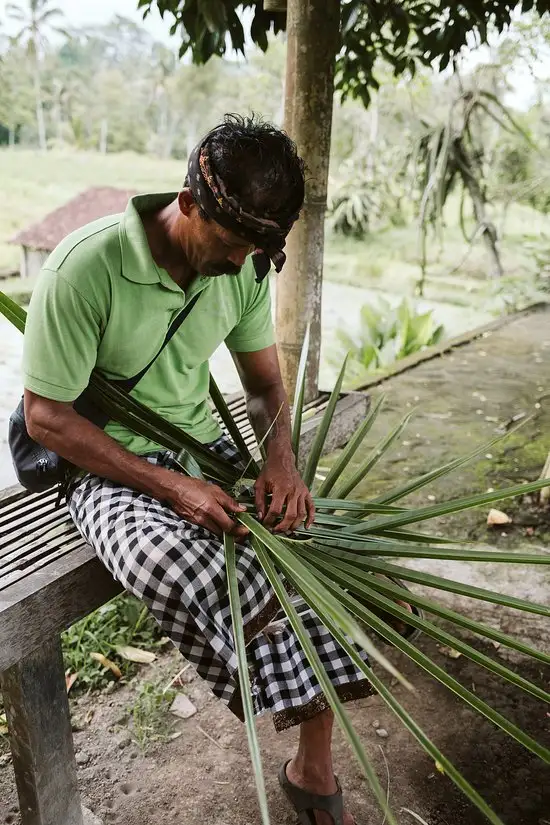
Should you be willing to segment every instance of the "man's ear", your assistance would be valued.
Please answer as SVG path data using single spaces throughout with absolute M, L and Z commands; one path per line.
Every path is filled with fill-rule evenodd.
M 193 209 L 196 205 L 191 191 L 189 188 L 185 187 L 179 192 L 178 197 L 178 203 L 181 213 L 188 217 Z

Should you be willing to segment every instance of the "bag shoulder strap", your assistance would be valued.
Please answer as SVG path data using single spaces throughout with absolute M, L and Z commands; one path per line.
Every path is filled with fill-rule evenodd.
M 162 345 L 156 354 L 151 360 L 139 373 L 132 377 L 124 380 L 115 382 L 117 387 L 129 393 L 137 385 L 160 355 L 169 342 L 180 327 L 195 305 L 202 292 L 199 292 L 190 300 L 173 321 L 168 330 Z

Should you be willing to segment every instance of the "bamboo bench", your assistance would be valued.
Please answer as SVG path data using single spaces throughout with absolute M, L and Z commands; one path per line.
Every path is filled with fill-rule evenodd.
M 0 491 L 0 684 L 6 712 L 22 825 L 83 825 L 84 821 L 79 794 L 60 636 L 65 629 L 120 593 L 122 589 L 112 578 L 73 526 L 65 505 L 57 506 L 57 490 L 30 495 L 19 486 Z M 342 445 L 364 416 L 368 407 L 368 397 L 352 392 L 340 398 L 328 441 L 329 449 Z M 228 405 L 248 445 L 253 446 L 254 436 L 247 419 L 242 398 L 233 396 Z M 302 435 L 303 449 L 307 451 L 326 401 L 325 395 L 310 405 L 313 415 L 305 421 Z

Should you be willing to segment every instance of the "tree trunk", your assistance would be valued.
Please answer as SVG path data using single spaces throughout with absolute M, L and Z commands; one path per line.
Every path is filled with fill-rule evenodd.
M 497 231 L 495 225 L 487 218 L 485 196 L 473 170 L 473 165 L 462 147 L 456 147 L 461 169 L 461 173 L 464 185 L 467 189 L 472 200 L 474 213 L 478 227 L 482 227 L 482 237 L 493 262 L 493 269 L 490 277 L 503 277 L 504 271 L 500 257 Z
M 8 131 L 9 137 L 8 139 L 9 147 L 12 148 L 15 146 L 15 127 L 13 126 L 9 126 Z
M 39 148 L 43 151 L 47 150 L 46 132 L 42 97 L 39 58 L 36 52 L 35 55 L 34 78 L 35 103 L 37 124 Z
M 108 127 L 108 122 L 107 118 L 102 118 L 100 126 L 99 148 L 99 152 L 103 154 L 107 153 Z
M 340 0 L 288 0 L 285 129 L 296 142 L 307 166 L 305 203 L 300 219 L 290 233 L 287 244 L 287 264 L 277 280 L 277 335 L 283 378 L 289 397 L 293 397 L 300 354 L 307 323 L 311 323 L 310 349 L 307 374 L 306 399 L 310 400 L 317 396 L 321 333 L 321 298 L 325 216 L 332 118 L 335 58 L 340 40 L 339 29 Z

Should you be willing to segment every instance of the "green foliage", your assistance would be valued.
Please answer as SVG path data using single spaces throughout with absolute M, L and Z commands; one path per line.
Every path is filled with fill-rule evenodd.
M 380 59 L 391 65 L 396 76 L 406 72 L 414 74 L 418 65 L 430 66 L 435 60 L 441 69 L 445 68 L 467 43 L 469 37 L 486 43 L 489 26 L 501 32 L 509 25 L 517 5 L 516 0 L 495 0 L 489 3 L 477 1 L 468 4 L 430 3 L 412 0 L 400 3 L 389 3 L 384 0 L 341 0 L 341 26 L 342 48 L 336 62 L 336 88 L 344 97 L 353 96 L 368 106 L 372 90 L 378 88 L 377 63 Z M 206 63 L 211 57 L 224 55 L 229 48 L 244 55 L 247 42 L 252 42 L 265 51 L 269 43 L 268 34 L 283 29 L 286 23 L 285 15 L 280 13 L 265 13 L 262 0 L 204 0 L 198 4 L 195 0 L 138 0 L 138 6 L 147 14 L 155 5 L 162 16 L 169 15 L 173 20 L 171 32 L 181 37 L 180 55 L 191 52 L 194 63 Z M 526 11 L 537 8 L 541 13 L 549 10 L 547 0 L 524 0 L 520 7 Z
M 168 741 L 173 731 L 175 721 L 173 717 L 168 717 L 168 711 L 171 704 L 176 695 L 176 691 L 170 689 L 166 690 L 160 682 L 143 682 L 133 703 L 128 709 L 131 721 L 133 738 L 142 751 L 145 751 L 150 744 Z
M 69 628 L 62 636 L 63 653 L 66 669 L 77 676 L 73 690 L 84 689 L 97 689 L 105 686 L 113 680 L 113 673 L 91 657 L 90 653 L 99 653 L 117 664 L 124 676 L 132 676 L 138 668 L 134 663 L 125 660 L 116 653 L 117 646 L 133 646 L 151 651 L 160 648 L 162 635 L 159 627 L 147 610 L 138 600 L 131 596 L 123 594 L 98 609 Z
M 457 548 L 449 537 L 428 536 L 408 530 L 414 524 L 514 497 L 528 495 L 550 486 L 550 478 L 420 507 L 403 507 L 403 499 L 479 455 L 481 448 L 385 493 L 373 501 L 349 502 L 346 497 L 385 455 L 408 421 L 409 416 L 374 446 L 367 461 L 354 471 L 349 465 L 355 451 L 370 429 L 363 424 L 347 449 L 346 461 L 339 461 L 337 472 L 331 473 L 332 499 L 316 496 L 317 522 L 309 529 L 299 528 L 293 536 L 280 537 L 268 531 L 256 518 L 253 494 L 244 490 L 240 496 L 248 511 L 235 517 L 250 529 L 254 551 L 280 602 L 388 823 L 396 823 L 370 760 L 327 675 L 299 615 L 282 582 L 281 573 L 292 588 L 309 605 L 357 665 L 382 699 L 429 756 L 442 764 L 446 775 L 493 825 L 503 825 L 501 820 L 431 740 L 359 654 L 360 649 L 410 688 L 394 666 L 365 633 L 369 630 L 389 643 L 531 753 L 550 765 L 550 751 L 447 673 L 395 628 L 395 619 L 447 643 L 484 668 L 548 703 L 550 694 L 540 686 L 518 676 L 511 668 L 469 646 L 457 636 L 466 626 L 508 648 L 517 650 L 550 665 L 550 656 L 480 622 L 474 622 L 437 604 L 437 600 L 420 596 L 404 588 L 401 580 L 415 582 L 432 590 L 441 590 L 550 618 L 550 607 L 420 570 L 394 564 L 391 559 L 408 557 L 429 563 L 431 559 L 483 563 L 550 565 L 550 555 L 542 551 L 527 553 Z M 134 431 L 153 435 L 153 440 L 178 453 L 185 448 L 198 464 L 203 474 L 231 491 L 235 485 L 235 466 L 214 455 L 147 408 L 127 396 L 110 391 L 96 375 L 92 380 L 96 401 L 113 418 L 129 425 Z M 326 407 L 315 444 L 308 459 L 307 476 L 314 489 L 323 438 L 329 430 L 344 373 L 345 363 Z M 270 823 L 252 714 L 247 713 L 247 729 L 264 823 Z M 233 543 L 226 540 L 228 583 L 234 620 L 239 623 L 239 590 Z M 27 314 L 0 292 L 0 311 L 23 332 Z M 162 705 L 157 691 L 151 691 L 136 715 L 145 731 L 152 726 L 145 721 Z M 247 656 L 242 633 L 234 634 L 241 686 L 247 688 Z M 400 600 L 421 607 L 429 614 L 449 619 L 449 630 L 442 631 L 432 620 L 402 608 Z M 137 620 L 131 633 L 139 631 Z M 250 468 L 253 477 L 260 468 Z M 297 399 L 303 392 L 297 387 Z
M 351 335 L 342 328 L 337 330 L 337 339 L 341 349 L 333 358 L 334 363 L 342 363 L 342 353 L 350 353 L 350 369 L 348 375 L 348 385 L 360 386 L 363 381 L 374 372 L 386 369 L 394 362 L 438 343 L 444 334 L 444 327 L 435 323 L 432 310 L 422 313 L 417 312 L 405 298 L 397 307 L 392 307 L 387 300 L 380 298 L 377 306 L 363 305 L 360 311 L 360 326 L 357 336 Z
M 362 240 L 370 233 L 387 227 L 404 225 L 406 221 L 402 203 L 405 193 L 400 173 L 395 164 L 395 154 L 386 145 L 384 153 L 378 146 L 376 156 L 374 146 L 372 150 L 372 163 L 362 163 L 353 157 L 339 167 L 339 183 L 331 189 L 328 200 L 328 226 L 336 233 Z M 388 163 L 390 153 L 394 155 L 394 163 Z

